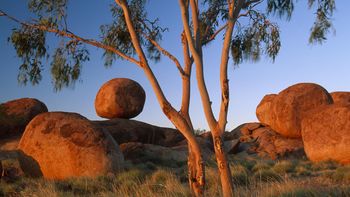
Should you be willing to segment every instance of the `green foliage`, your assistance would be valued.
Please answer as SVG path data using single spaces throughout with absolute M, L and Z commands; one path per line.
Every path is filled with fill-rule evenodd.
M 319 0 L 318 2 L 316 15 L 316 19 L 312 28 L 311 29 L 311 33 L 309 38 L 309 42 L 312 43 L 321 43 L 321 44 L 327 39 L 326 35 L 329 33 L 331 28 L 332 28 L 332 24 L 330 18 L 333 14 L 333 12 L 335 9 L 335 0 Z M 309 7 L 313 7 L 315 0 L 309 0 Z
M 250 60 L 255 62 L 260 60 L 261 55 L 264 54 L 273 59 L 274 61 L 281 47 L 279 29 L 277 25 L 272 23 L 267 19 L 266 15 L 256 12 L 251 12 L 251 22 L 247 27 L 238 28 L 236 35 L 233 39 L 231 47 L 231 52 L 235 65 L 239 64 L 246 60 Z
M 64 46 L 57 48 L 53 56 L 51 67 L 51 73 L 54 85 L 55 91 L 60 90 L 64 87 L 67 87 L 75 82 L 79 78 L 81 71 L 82 63 L 89 60 L 89 53 L 85 47 L 79 42 L 71 41 Z
M 66 18 L 67 16 L 66 12 L 67 8 L 68 0 L 54 0 L 56 1 L 48 0 L 30 0 L 28 3 L 28 7 L 30 11 L 38 15 L 39 19 L 40 22 L 41 20 L 41 24 L 45 24 L 51 26 L 51 27 L 60 25 L 66 28 Z
M 12 43 L 16 51 L 17 55 L 21 59 L 23 63 L 19 68 L 18 80 L 20 84 L 26 85 L 29 80 L 33 85 L 34 85 L 39 83 L 42 78 L 41 74 L 42 68 L 42 59 L 47 58 L 46 39 L 46 33 L 43 31 L 38 29 L 34 29 L 27 26 L 23 26 L 19 29 L 14 29 L 11 36 L 8 40 Z
M 275 164 L 272 169 L 279 174 L 284 174 L 289 173 L 294 171 L 294 169 L 295 165 L 290 161 L 286 160 L 282 161 L 280 161 Z
M 267 13 L 276 15 L 281 18 L 285 16 L 288 21 L 291 17 L 294 9 L 294 0 L 267 0 Z
M 158 42 L 163 38 L 161 34 L 168 29 L 159 26 L 159 19 L 151 20 L 147 19 L 147 13 L 145 7 L 147 0 L 128 0 L 128 5 L 135 30 L 138 35 L 138 38 L 142 46 L 146 49 L 148 58 L 157 62 L 160 60 L 161 53 L 157 49 L 145 36 L 149 37 L 149 38 Z M 102 25 L 100 28 L 102 36 L 102 42 L 107 45 L 111 46 L 117 49 L 125 54 L 130 56 L 135 54 L 135 50 L 132 44 L 130 35 L 124 17 L 122 8 L 115 4 L 111 4 L 111 9 L 113 20 L 112 24 L 106 25 Z M 116 54 L 110 51 L 106 50 L 104 53 L 105 62 L 105 66 L 110 67 L 115 59 L 120 57 Z

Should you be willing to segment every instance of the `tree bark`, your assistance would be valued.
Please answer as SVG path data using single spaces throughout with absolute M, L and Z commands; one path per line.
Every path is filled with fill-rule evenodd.
M 214 147 L 217 163 L 218 168 L 222 187 L 223 196 L 226 197 L 232 197 L 233 195 L 233 187 L 231 171 L 227 159 L 227 157 L 223 144 L 222 136 L 216 132 L 212 134 L 213 141 L 214 143 Z

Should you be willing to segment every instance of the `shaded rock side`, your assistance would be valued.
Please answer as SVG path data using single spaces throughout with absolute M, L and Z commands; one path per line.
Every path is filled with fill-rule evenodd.
M 143 89 L 137 82 L 130 79 L 124 78 L 116 78 L 109 81 L 102 85 L 98 92 L 96 96 L 95 103 L 95 108 L 97 115 L 103 118 L 111 119 L 116 118 L 122 118 L 129 119 L 135 117 L 142 112 L 146 97 L 145 91 Z
M 21 161 L 21 165 L 26 174 L 33 176 L 39 176 L 41 173 L 45 178 L 52 179 L 63 179 L 73 177 L 96 177 L 101 175 L 105 175 L 110 172 L 116 172 L 122 167 L 124 159 L 118 145 L 108 133 L 101 130 L 84 117 L 76 113 L 54 112 L 49 113 L 44 113 L 37 116 L 29 123 L 19 143 L 19 148 L 22 154 Z
M 350 164 L 350 105 L 333 104 L 316 110 L 302 121 L 302 137 L 304 144 L 307 157 L 312 161 L 318 162 L 321 161 L 333 160 L 343 164 Z
M 121 150 L 126 160 L 131 160 L 134 164 L 150 162 L 160 165 L 165 164 L 163 165 L 168 165 L 172 163 L 175 165 L 183 163 L 182 164 L 187 162 L 188 151 L 186 146 L 178 147 L 170 148 L 172 147 L 165 147 L 157 145 L 151 144 L 144 144 L 137 142 L 127 142 L 129 143 L 124 143 L 120 145 Z
M 48 110 L 45 104 L 40 101 L 36 99 L 30 98 L 22 98 L 3 103 L 0 106 L 0 137 L 3 138 L 10 137 L 16 135 L 21 135 L 24 131 L 27 124 L 37 115 L 41 113 L 47 112 Z
M 154 144 L 163 146 L 167 147 L 174 146 L 180 142 L 185 139 L 181 133 L 175 129 L 159 127 L 138 121 L 134 120 L 120 119 L 115 119 L 103 121 L 92 121 L 97 127 L 106 131 L 110 133 L 118 144 L 130 142 L 138 142 L 146 144 Z
M 249 123 L 239 126 L 240 138 L 239 137 L 240 142 L 237 153 L 238 152 L 246 151 L 249 154 L 257 154 L 258 156 L 273 159 L 278 159 L 295 156 L 299 157 L 304 155 L 302 139 L 287 138 L 279 134 L 273 130 L 269 127 L 262 124 L 258 127 L 257 126 L 258 123 Z M 236 129 L 231 132 L 239 132 Z

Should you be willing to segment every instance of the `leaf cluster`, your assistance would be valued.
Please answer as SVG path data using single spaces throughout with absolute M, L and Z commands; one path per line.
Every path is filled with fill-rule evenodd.
M 39 22 L 42 23 L 46 24 L 52 27 L 56 27 L 60 25 L 62 27 L 67 28 L 66 19 L 67 15 L 66 10 L 67 10 L 68 0 L 30 0 L 28 3 L 28 7 L 30 11 L 37 15 L 39 19 Z
M 77 41 L 71 41 L 63 45 L 55 50 L 51 64 L 51 73 L 53 81 L 55 91 L 61 90 L 63 87 L 67 87 L 73 84 L 77 80 L 78 80 L 81 73 L 82 63 L 89 60 L 89 53 L 82 43 Z
M 48 57 L 46 46 L 46 39 L 45 37 L 46 33 L 38 29 L 34 29 L 26 26 L 22 26 L 22 27 L 18 29 L 14 29 L 11 36 L 9 37 L 8 41 L 12 43 L 16 51 L 17 55 L 21 59 L 23 63 L 20 65 L 19 69 L 18 80 L 20 84 L 26 85 L 29 80 L 33 85 L 34 85 L 39 83 L 42 78 L 41 72 L 42 68 L 42 59 Z
M 277 24 L 272 23 L 267 19 L 266 15 L 254 11 L 250 13 L 250 17 L 251 21 L 248 25 L 237 29 L 236 34 L 232 40 L 231 49 L 231 54 L 233 58 L 234 64 L 237 65 L 241 63 L 245 60 L 250 60 L 255 62 L 260 60 L 261 55 L 266 55 L 274 61 L 279 51 L 281 46 L 279 29 Z
M 158 19 L 152 20 L 147 19 L 147 12 L 145 7 L 148 0 L 128 0 L 127 2 L 133 24 L 135 30 L 138 34 L 138 39 L 143 47 L 146 49 L 148 58 L 155 61 L 159 61 L 161 56 L 160 51 L 145 37 L 147 37 L 157 42 L 162 39 L 161 33 L 168 29 L 160 27 Z M 135 55 L 135 50 L 132 44 L 131 38 L 124 17 L 122 8 L 115 4 L 111 4 L 111 10 L 113 18 L 113 23 L 106 25 L 102 25 L 100 28 L 102 36 L 102 42 L 107 45 L 111 46 L 129 56 Z M 105 50 L 104 54 L 105 62 L 105 66 L 111 66 L 115 59 L 120 57 L 113 52 Z

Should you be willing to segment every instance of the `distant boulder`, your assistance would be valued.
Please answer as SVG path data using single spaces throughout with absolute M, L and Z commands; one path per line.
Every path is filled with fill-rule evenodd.
M 331 93 L 330 93 L 332 97 L 335 104 L 339 104 L 350 105 L 350 92 L 333 92 Z
M 101 121 L 92 121 L 97 127 L 106 131 L 111 134 L 117 143 L 120 144 L 130 142 L 138 142 L 146 144 L 153 144 L 168 147 L 174 146 L 186 138 L 178 131 L 176 129 L 166 128 L 159 127 L 142 122 L 134 120 L 121 119 L 117 118 L 116 119 Z
M 319 85 L 311 83 L 298 83 L 300 84 L 293 85 L 282 91 L 276 96 L 274 96 L 262 100 L 257 109 L 257 116 L 261 122 L 268 125 L 275 131 L 286 137 L 295 138 L 301 138 L 301 122 L 308 113 L 311 110 L 322 107 L 322 106 L 332 104 L 333 102 L 331 95 L 322 87 Z M 265 106 L 264 109 L 265 110 L 258 110 L 260 105 L 260 107 Z M 264 111 L 265 115 L 261 115 L 261 111 Z
M 30 98 L 21 98 L 4 103 L 0 104 L 0 138 L 8 137 L 20 134 L 22 134 L 25 129 L 26 125 L 37 115 L 44 112 L 47 112 L 48 110 L 45 104 L 40 101 L 36 99 Z
M 130 79 L 124 78 L 116 78 L 109 81 L 102 85 L 96 96 L 95 103 L 95 108 L 96 112 L 100 117 L 109 119 L 118 118 L 122 118 L 129 119 L 135 117 L 142 112 L 146 97 L 145 92 L 141 86 L 137 82 Z
M 26 174 L 33 176 L 38 176 L 42 175 L 46 178 L 51 179 L 63 179 L 73 177 L 96 177 L 101 175 L 105 175 L 110 172 L 115 172 L 122 167 L 124 159 L 118 145 L 108 133 L 101 130 L 84 117 L 76 113 L 54 112 L 49 113 L 44 113 L 37 116 L 29 123 L 19 143 L 19 149 L 22 154 L 20 161 L 21 166 Z
M 350 106 L 348 105 L 335 104 L 316 109 L 308 116 L 302 121 L 302 137 L 305 148 L 305 151 L 309 159 L 316 162 L 322 161 L 333 160 L 343 164 L 350 164 Z

